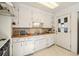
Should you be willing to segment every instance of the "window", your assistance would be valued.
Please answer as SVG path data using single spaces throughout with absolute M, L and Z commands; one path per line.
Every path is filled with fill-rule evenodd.
M 58 23 L 62 22 L 61 21 L 61 19 L 58 19 Z
M 68 28 L 64 28 L 64 32 L 67 33 L 68 32 Z
M 64 19 L 64 22 L 68 22 L 68 18 L 66 16 Z
M 58 32 L 61 32 L 60 28 L 58 28 Z
M 58 19 L 58 32 L 62 32 L 67 33 L 68 32 L 68 28 L 67 23 L 68 25 L 67 21 L 68 23 L 68 17 L 63 17 L 65 18 Z

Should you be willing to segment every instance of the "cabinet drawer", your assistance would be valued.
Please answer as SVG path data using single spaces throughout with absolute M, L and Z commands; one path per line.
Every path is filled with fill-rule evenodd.
M 23 38 L 15 38 L 11 40 L 14 42 L 12 43 L 16 43 L 25 41 L 25 39 Z

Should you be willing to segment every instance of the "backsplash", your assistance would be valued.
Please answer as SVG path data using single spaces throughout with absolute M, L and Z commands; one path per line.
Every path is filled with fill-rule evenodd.
M 55 33 L 55 30 L 52 28 L 13 28 L 12 32 L 12 36 L 17 36 L 30 35 L 35 35 L 44 34 L 51 33 Z

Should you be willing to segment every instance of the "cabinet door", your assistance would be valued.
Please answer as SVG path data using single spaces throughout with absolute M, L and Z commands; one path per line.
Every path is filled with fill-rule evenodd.
M 43 27 L 48 28 L 52 28 L 52 22 L 53 18 L 52 20 L 52 15 L 48 15 L 48 13 L 45 13 L 43 17 L 44 19 L 43 18 L 44 22 L 44 23 Z
M 37 51 L 46 47 L 47 46 L 47 42 L 45 38 L 42 38 L 35 40 L 35 51 Z
M 32 21 L 31 23 L 32 17 L 31 9 L 28 7 L 23 7 L 25 8 L 22 7 L 20 8 L 19 9 L 19 26 L 22 27 L 31 27 L 32 25 L 31 26 Z
M 23 55 L 28 55 L 29 54 L 29 50 L 27 45 L 27 41 L 23 42 L 22 41 L 23 51 Z
M 47 43 L 48 41 L 47 45 L 48 47 L 54 44 L 54 38 L 50 38 L 49 36 Z
M 25 55 L 27 55 L 33 53 L 34 49 L 34 40 L 30 39 L 25 39 L 27 40 L 23 42 L 24 54 Z
M 36 8 L 33 8 L 33 22 L 40 22 L 40 10 Z
M 24 41 L 26 42 L 22 42 L 23 50 L 24 50 L 23 53 L 24 55 L 28 55 L 32 53 L 32 51 L 33 53 L 32 48 L 28 48 L 31 46 L 28 45 L 28 41 Z
M 30 38 L 30 39 L 27 40 L 27 45 L 29 49 L 29 50 L 33 50 L 34 48 L 34 40 Z
M 42 38 L 40 39 L 39 40 L 39 45 L 40 49 L 46 48 L 47 44 L 47 38 Z
M 40 49 L 39 44 L 39 40 L 35 40 L 34 47 L 34 51 L 38 51 Z
M 23 56 L 23 50 L 22 43 L 20 42 L 18 43 L 13 43 L 13 56 Z

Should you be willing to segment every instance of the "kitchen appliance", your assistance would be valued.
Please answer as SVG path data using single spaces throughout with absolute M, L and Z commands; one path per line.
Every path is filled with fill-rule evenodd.
M 0 41 L 5 40 L 6 40 L 7 37 L 5 36 L 6 35 L 0 34 Z
M 0 48 L 0 56 L 9 56 L 10 54 L 9 53 L 10 49 L 9 44 L 10 46 L 10 40 L 9 40 L 3 45 L 4 46 Z

